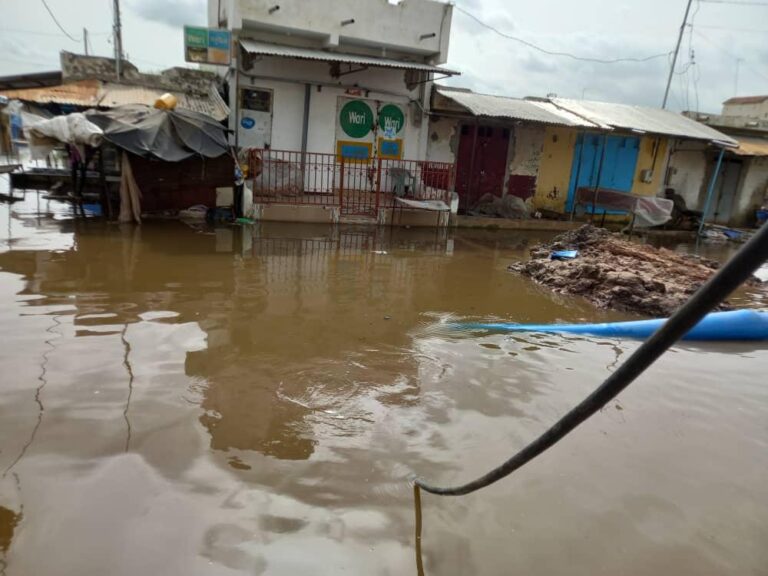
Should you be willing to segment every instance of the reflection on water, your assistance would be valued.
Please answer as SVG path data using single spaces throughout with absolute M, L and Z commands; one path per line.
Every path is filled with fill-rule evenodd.
M 766 350 L 738 345 L 676 348 L 650 373 L 562 444 L 505 482 L 467 498 L 441 499 L 423 494 L 422 567 L 415 563 L 412 475 L 453 484 L 483 472 L 528 442 L 592 389 L 636 347 L 636 343 L 569 336 L 456 334 L 446 326 L 456 318 L 539 322 L 619 319 L 621 315 L 597 311 L 581 300 L 553 295 L 505 271 L 541 235 L 492 232 L 337 228 L 267 224 L 243 228 L 148 222 L 143 227 L 42 218 L 23 205 L 12 216 L 0 206 L 0 221 L 10 223 L 0 246 L 0 565 L 7 574 L 373 574 L 632 573 L 756 573 L 768 564 L 765 514 L 768 392 L 761 386 Z

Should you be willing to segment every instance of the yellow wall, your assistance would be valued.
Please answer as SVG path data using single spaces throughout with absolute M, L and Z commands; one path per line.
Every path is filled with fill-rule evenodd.
M 653 196 L 660 193 L 667 162 L 668 144 L 669 140 L 663 137 L 643 136 L 640 141 L 640 146 L 635 176 L 632 189 L 632 193 L 636 195 Z M 653 168 L 653 176 L 651 182 L 645 183 L 641 181 L 641 172 L 646 169 Z M 655 166 L 654 163 L 654 153 L 657 146 L 656 157 Z
M 573 128 L 561 127 L 547 127 L 538 175 L 534 204 L 537 209 L 543 209 L 562 213 L 565 209 L 576 141 L 579 131 Z M 643 136 L 640 140 L 637 165 L 631 193 L 636 195 L 653 196 L 660 192 L 666 168 L 669 140 L 663 137 Z M 642 170 L 653 168 L 652 181 L 647 183 L 641 181 Z M 654 165 L 654 152 L 657 156 Z M 658 145 L 658 151 L 654 150 Z
M 578 132 L 572 128 L 560 127 L 547 127 L 545 135 L 544 144 L 539 167 L 534 204 L 537 209 L 543 209 L 558 212 L 563 212 L 568 193 L 573 155 Z

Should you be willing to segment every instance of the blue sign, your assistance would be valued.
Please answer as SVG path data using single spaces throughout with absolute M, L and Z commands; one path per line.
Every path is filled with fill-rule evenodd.
M 246 129 L 251 129 L 255 126 L 255 122 L 256 123 L 254 119 L 249 117 L 245 117 L 241 119 L 241 126 Z
M 396 140 L 382 140 L 380 147 L 380 153 L 382 156 L 393 157 L 400 157 L 400 142 Z
M 208 29 L 208 47 L 218 49 L 229 51 L 231 42 L 231 34 L 229 30 Z
M 341 148 L 341 152 L 343 157 L 348 159 L 367 160 L 369 157 L 370 152 L 370 148 L 366 145 L 344 144 Z

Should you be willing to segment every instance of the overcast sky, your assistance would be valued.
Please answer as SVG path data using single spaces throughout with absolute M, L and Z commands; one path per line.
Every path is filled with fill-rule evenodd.
M 660 106 L 668 69 L 667 57 L 643 63 L 599 64 L 546 55 L 502 37 L 456 10 L 453 19 L 449 64 L 463 73 L 451 83 L 488 93 L 516 96 L 544 96 L 551 92 L 561 96 Z M 503 32 L 523 38 L 546 49 L 601 59 L 648 56 L 672 51 L 687 0 L 514 0 L 457 0 L 456 4 Z M 768 94 L 768 0 L 752 0 L 766 5 L 730 4 L 693 0 L 694 28 L 685 35 L 669 107 L 718 112 L 722 101 L 734 94 L 738 66 L 738 95 Z M 39 0 L 2 0 L 3 17 L 0 21 L 0 75 L 57 69 L 59 50 L 82 51 L 82 27 L 88 27 L 94 54 L 111 55 L 112 0 L 46 0 L 65 30 L 80 41 L 72 41 L 61 33 Z M 206 24 L 206 0 L 122 0 L 125 52 L 141 70 L 155 70 L 183 63 L 182 24 Z M 690 47 L 695 53 L 695 65 L 690 65 Z

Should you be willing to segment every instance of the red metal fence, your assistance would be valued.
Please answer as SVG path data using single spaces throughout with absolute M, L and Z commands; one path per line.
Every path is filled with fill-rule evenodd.
M 454 167 L 452 163 L 377 158 L 366 160 L 344 159 L 334 154 L 320 153 L 304 153 L 293 151 L 256 149 L 251 151 L 249 166 L 255 202 L 329 206 L 340 207 L 342 214 L 376 216 L 380 208 L 391 208 L 398 197 L 414 200 L 440 200 L 450 205 L 450 198 L 454 183 Z

